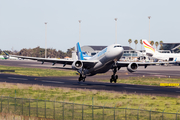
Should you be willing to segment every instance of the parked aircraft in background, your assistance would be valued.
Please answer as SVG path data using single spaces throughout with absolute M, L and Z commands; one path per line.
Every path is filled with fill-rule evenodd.
M 127 70 L 130 72 L 134 72 L 137 70 L 138 66 L 145 66 L 145 69 L 148 65 L 157 64 L 156 62 L 149 62 L 145 63 L 139 62 L 124 62 L 118 61 L 122 56 L 124 51 L 122 46 L 119 44 L 113 44 L 105 48 L 101 51 L 87 60 L 85 60 L 83 56 L 83 52 L 81 50 L 79 43 L 77 43 L 77 53 L 78 59 L 74 60 L 60 59 L 47 58 L 29 57 L 24 56 L 10 55 L 18 58 L 36 60 L 42 62 L 42 64 L 45 62 L 50 62 L 53 64 L 51 65 L 59 64 L 63 64 L 63 66 L 67 65 L 71 65 L 73 70 L 77 70 L 78 71 L 80 75 L 79 77 L 79 81 L 85 81 L 86 76 L 91 76 L 95 75 L 99 73 L 105 73 L 111 69 L 112 69 L 113 73 L 111 76 L 110 80 L 111 84 L 112 82 L 116 83 L 118 78 L 118 75 L 116 75 L 117 70 L 118 70 L 122 67 L 127 67 Z
M 8 56 L 0 55 L 0 59 L 4 59 L 2 60 L 7 59 L 10 58 Z
M 143 42 L 144 47 L 146 51 L 146 55 L 153 58 L 160 60 L 164 60 L 166 61 L 173 62 L 171 61 L 178 63 L 180 66 L 180 54 L 176 53 L 161 53 L 155 50 L 150 44 L 147 40 L 142 40 Z
M 5 52 L 6 55 L 0 55 L 0 59 L 7 60 L 5 59 L 16 60 L 19 58 L 10 56 Z

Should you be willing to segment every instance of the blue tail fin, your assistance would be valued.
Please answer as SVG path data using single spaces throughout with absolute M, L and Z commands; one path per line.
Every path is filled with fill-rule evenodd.
M 5 54 L 9 56 L 9 54 L 7 52 L 3 51 Z
M 79 41 L 77 44 L 77 48 L 78 60 L 84 60 L 82 52 L 80 46 Z

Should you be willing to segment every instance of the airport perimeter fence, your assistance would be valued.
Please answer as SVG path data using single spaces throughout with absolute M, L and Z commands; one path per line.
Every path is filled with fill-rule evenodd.
M 89 105 L 73 103 L 64 102 L 52 101 L 36 99 L 19 98 L 13 97 L 1 96 L 0 100 L 0 109 L 1 113 L 8 113 L 16 115 L 26 116 L 44 118 L 62 120 L 137 120 L 180 120 L 180 115 L 177 111 L 177 113 L 170 113 L 162 112 L 147 110 L 138 109 L 122 108 L 111 107 L 101 106 Z

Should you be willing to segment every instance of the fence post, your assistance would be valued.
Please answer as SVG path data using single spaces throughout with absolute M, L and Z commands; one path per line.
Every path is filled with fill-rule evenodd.
M 31 96 L 29 99 L 29 117 L 30 115 L 30 104 Z
M 176 120 L 177 120 L 177 115 L 180 108 L 179 108 L 176 113 Z
M 56 99 L 55 97 L 54 104 L 54 120 L 55 118 L 55 107 Z
M 36 108 L 37 118 L 38 116 L 38 99 L 37 97 L 36 104 Z
M 103 120 L 104 120 L 104 109 L 106 102 L 103 107 Z
M 8 114 L 9 112 L 9 95 L 8 97 Z
M 165 110 L 165 108 L 162 113 L 162 120 L 163 120 L 163 114 Z
M 46 118 L 46 100 L 45 100 L 45 118 Z M 47 99 L 47 98 L 46 98 Z
M 82 120 L 83 120 L 83 107 L 84 103 L 83 101 L 82 108 Z
M 72 120 L 73 120 L 74 112 L 74 103 L 73 101 L 72 110 Z
M 92 98 L 92 120 L 94 120 L 94 116 L 93 109 L 93 96 Z
M 139 120 L 139 109 L 141 105 L 138 107 L 137 118 L 137 120 Z
M 1 113 L 2 111 L 2 94 L 1 96 Z
M 24 96 L 22 99 L 22 116 L 23 114 L 23 108 Z
M 128 104 L 125 109 L 125 120 L 127 120 L 126 112 Z
M 151 120 L 151 114 L 152 106 L 149 112 L 149 120 Z
M 15 114 L 16 112 L 16 88 L 15 90 Z
M 64 100 L 63 102 L 63 120 L 64 120 Z
M 115 120 L 115 111 L 117 103 L 116 103 L 114 107 L 114 120 Z

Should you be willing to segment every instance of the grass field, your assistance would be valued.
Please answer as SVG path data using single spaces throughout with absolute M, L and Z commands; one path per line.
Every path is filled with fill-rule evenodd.
M 140 85 L 147 85 L 156 86 L 160 86 L 160 83 L 180 83 L 180 78 L 168 78 L 152 77 L 128 77 L 130 78 L 123 79 L 119 78 L 117 81 L 117 83 L 133 84 Z M 109 80 L 98 80 L 96 81 L 103 82 L 109 82 Z M 173 86 L 176 87 L 180 87 L 180 86 Z
M 61 70 L 47 69 L 31 68 L 22 67 L 18 67 L 6 66 L 0 65 L 0 70 L 15 70 L 15 72 L 7 72 L 5 73 L 14 74 L 21 75 L 34 76 L 43 77 L 58 76 L 56 77 L 60 76 L 58 77 L 63 76 L 75 76 L 77 72 L 76 71 L 68 70 L 68 72 L 64 70 Z
M 82 103 L 90 105 L 92 104 L 92 96 L 94 99 L 94 105 L 114 107 L 116 104 L 116 107 L 125 108 L 127 107 L 130 108 L 150 110 L 151 108 L 156 111 L 160 111 L 162 112 L 165 108 L 165 112 L 177 112 L 177 111 L 180 107 L 180 96 L 175 97 L 177 98 L 169 97 L 164 97 L 148 95 L 143 95 L 131 94 L 115 92 L 99 91 L 95 90 L 75 89 L 63 88 L 47 87 L 35 85 L 12 84 L 9 83 L 1 83 L 0 86 L 0 94 L 4 96 L 8 96 L 15 97 L 15 89 L 16 91 L 16 97 L 23 98 L 39 99 L 46 100 L 44 99 L 51 100 L 62 101 L 69 102 L 73 102 L 82 104 Z

